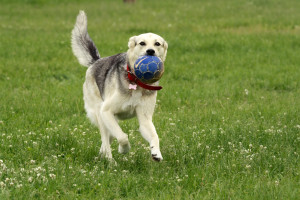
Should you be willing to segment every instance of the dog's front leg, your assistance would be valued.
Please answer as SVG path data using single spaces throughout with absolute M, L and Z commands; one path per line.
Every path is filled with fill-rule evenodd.
M 156 131 L 152 121 L 152 114 L 141 108 L 137 108 L 136 112 L 140 127 L 139 129 L 143 137 L 149 142 L 151 150 L 151 153 L 153 160 L 158 161 L 164 160 L 163 159 L 163 158 L 160 151 L 159 143 L 159 139 Z
M 125 153 L 129 152 L 130 148 L 130 144 L 128 139 L 128 135 L 123 132 L 118 123 L 114 115 L 110 110 L 106 110 L 102 109 L 100 112 L 100 115 L 102 119 L 103 123 L 108 130 L 110 134 L 118 140 L 119 146 L 119 153 Z
M 111 150 L 111 146 L 112 138 L 109 134 L 109 131 L 104 124 L 103 121 L 100 116 L 97 116 L 97 118 L 99 126 L 101 137 L 102 142 L 100 150 L 100 155 L 104 157 L 108 158 L 108 160 L 113 160 Z

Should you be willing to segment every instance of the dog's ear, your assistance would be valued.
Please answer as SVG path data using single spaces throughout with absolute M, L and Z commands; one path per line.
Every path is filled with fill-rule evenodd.
M 164 41 L 163 46 L 166 51 L 168 49 L 168 45 L 166 41 Z
M 136 46 L 136 36 L 134 36 L 130 38 L 128 44 L 128 48 L 130 49 Z
M 168 45 L 169 44 L 165 41 L 164 40 L 163 46 L 164 50 L 164 54 L 163 61 L 165 61 L 167 53 Z

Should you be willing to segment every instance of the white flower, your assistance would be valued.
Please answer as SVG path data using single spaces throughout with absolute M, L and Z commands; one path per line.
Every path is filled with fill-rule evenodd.
M 49 174 L 49 176 L 51 179 L 55 179 L 56 177 L 56 175 L 54 174 Z
M 33 180 L 32 176 L 31 178 L 30 176 L 28 179 L 28 183 L 29 181 L 31 183 Z
M 5 183 L 1 181 L 0 183 L 0 187 L 5 187 Z
M 244 90 L 246 95 L 250 94 L 248 93 L 250 92 L 246 89 Z

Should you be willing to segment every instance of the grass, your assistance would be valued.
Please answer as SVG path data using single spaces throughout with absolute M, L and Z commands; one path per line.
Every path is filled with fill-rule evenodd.
M 138 0 L 135 4 L 127 5 L 120 1 L 53 1 L 39 0 L 13 1 L 3 0 L 0 9 L 0 92 L 0 199 L 298 199 L 300 195 L 299 173 L 300 121 L 300 14 L 298 10 L 300 2 L 291 0 L 213 1 L 206 0 L 200 1 L 146 1 Z M 130 154 L 120 156 L 117 152 L 117 143 L 113 142 L 113 156 L 119 165 L 111 166 L 107 161 L 97 158 L 101 142 L 98 130 L 89 123 L 83 107 L 82 88 L 86 68 L 79 66 L 70 49 L 70 35 L 79 9 L 84 9 L 88 14 L 90 34 L 103 57 L 126 51 L 129 37 L 145 32 L 154 32 L 164 37 L 169 44 L 165 73 L 161 81 L 164 89 L 158 93 L 158 100 L 154 120 L 161 142 L 161 150 L 165 160 L 158 164 L 151 160 L 148 144 L 139 136 L 137 119 L 121 122 L 121 127 L 129 136 L 132 147 Z

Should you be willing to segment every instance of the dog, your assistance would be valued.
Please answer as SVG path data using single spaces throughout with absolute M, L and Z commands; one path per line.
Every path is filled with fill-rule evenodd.
M 164 62 L 166 58 L 168 46 L 167 42 L 160 36 L 153 33 L 147 33 L 131 37 L 128 43 L 128 50 L 129 51 L 108 57 L 101 58 L 99 53 L 94 43 L 87 32 L 87 17 L 84 11 L 80 11 L 77 17 L 71 38 L 72 50 L 81 65 L 88 67 L 83 87 L 84 105 L 88 117 L 93 124 L 99 127 L 100 131 L 102 144 L 100 150 L 100 155 L 110 160 L 114 160 L 112 156 L 111 147 L 111 143 L 115 137 L 119 144 L 118 151 L 123 154 L 129 152 L 130 146 L 128 135 L 123 132 L 117 121 L 137 117 L 139 124 L 139 130 L 144 138 L 150 145 L 152 159 L 159 162 L 163 159 L 160 149 L 159 142 L 159 138 L 152 120 L 156 102 L 157 90 L 146 89 L 138 85 L 129 80 L 129 74 L 134 74 L 133 66 L 135 62 L 140 56 L 149 55 L 158 57 Z M 158 81 L 148 87 L 158 87 Z

